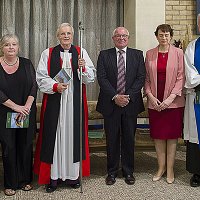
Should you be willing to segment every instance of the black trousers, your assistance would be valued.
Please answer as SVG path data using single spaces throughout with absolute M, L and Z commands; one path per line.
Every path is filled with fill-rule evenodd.
M 200 175 L 200 149 L 198 144 L 196 144 L 188 142 L 187 144 L 186 159 L 186 170 L 191 173 L 194 174 L 196 174 Z
M 125 176 L 129 174 L 133 174 L 134 168 L 134 153 L 135 133 L 137 121 L 137 116 L 128 116 L 126 113 L 124 108 L 118 108 L 109 116 L 104 116 L 104 127 L 106 135 L 107 151 L 107 170 L 108 174 L 112 174 L 117 175 L 119 168 L 120 157 L 121 157 L 121 161 L 122 171 L 123 175 Z
M 27 133 L 26 129 L 7 129 L 6 132 L 4 139 L 1 141 L 2 149 L 2 155 L 4 171 L 4 187 L 7 188 L 13 189 L 15 190 L 22 187 L 27 184 L 29 184 L 32 180 L 32 144 L 27 144 Z

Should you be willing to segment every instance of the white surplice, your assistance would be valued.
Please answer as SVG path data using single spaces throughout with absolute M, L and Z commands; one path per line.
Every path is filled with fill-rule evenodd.
M 73 76 L 72 69 L 70 61 L 72 54 L 67 51 L 63 52 L 60 52 L 60 56 L 63 60 L 63 63 L 62 67 L 66 67 L 68 73 L 72 79 L 69 83 L 68 87 L 61 95 L 60 106 L 60 110 L 57 127 L 55 145 L 54 149 L 53 162 L 51 166 L 51 179 L 56 180 L 59 178 L 63 180 L 69 179 L 72 180 L 76 180 L 79 176 L 79 168 L 80 164 L 79 162 L 73 163 L 73 129 L 74 125 L 73 118 L 74 113 L 73 112 Z M 56 82 L 48 74 L 47 68 L 47 64 L 49 53 L 49 49 L 46 49 L 42 54 L 40 60 L 39 65 L 37 69 L 37 73 L 36 77 L 38 85 L 41 91 L 48 94 L 54 94 L 53 90 L 53 86 Z M 83 57 L 86 63 L 86 70 L 82 73 L 83 75 L 82 79 L 84 84 L 90 83 L 94 81 L 96 75 L 96 71 L 92 62 L 87 53 L 85 49 L 83 49 Z
M 186 80 L 185 84 L 186 92 L 186 101 L 184 115 L 184 131 L 183 129 L 184 135 L 184 140 L 188 140 L 189 142 L 198 144 L 199 143 L 198 139 L 198 135 L 196 121 L 194 106 L 194 100 L 196 96 L 195 89 L 193 88 L 200 84 L 200 75 L 194 65 L 194 61 L 195 45 L 197 39 L 189 43 L 189 44 L 185 52 L 184 60 L 185 62 L 185 68 Z

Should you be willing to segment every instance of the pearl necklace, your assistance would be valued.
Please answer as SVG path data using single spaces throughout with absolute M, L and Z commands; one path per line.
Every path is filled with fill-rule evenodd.
M 16 61 L 13 63 L 9 63 L 3 58 L 4 63 L 9 66 L 14 66 L 18 61 L 19 57 L 17 57 Z

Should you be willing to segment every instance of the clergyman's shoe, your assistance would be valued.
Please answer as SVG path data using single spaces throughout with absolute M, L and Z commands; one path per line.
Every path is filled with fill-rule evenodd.
M 135 183 L 135 179 L 133 175 L 131 173 L 130 175 L 126 175 L 125 178 L 125 183 L 127 183 L 129 185 L 133 185 Z
M 116 182 L 116 178 L 115 180 L 116 176 L 112 174 L 107 176 L 105 181 L 106 183 L 106 185 L 112 185 Z
M 80 186 L 80 182 L 79 182 L 75 184 L 70 184 L 71 187 L 75 189 L 79 188 Z
M 47 193 L 51 193 L 55 191 L 57 188 L 57 186 L 53 186 L 50 184 L 49 183 L 46 187 L 46 191 Z
M 193 187 L 199 187 L 200 185 L 200 175 L 195 174 L 191 177 L 190 182 L 190 186 Z

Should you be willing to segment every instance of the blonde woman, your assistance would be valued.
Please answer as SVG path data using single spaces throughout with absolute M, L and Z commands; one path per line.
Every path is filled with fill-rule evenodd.
M 2 155 L 4 170 L 4 188 L 5 186 L 4 194 L 10 196 L 15 195 L 17 189 L 28 191 L 32 189 L 31 183 L 32 179 L 32 140 L 35 130 L 35 122 L 36 106 L 35 102 L 37 87 L 34 68 L 30 60 L 22 57 L 18 57 L 19 49 L 19 40 L 17 36 L 12 34 L 5 34 L 0 41 L 0 55 L 1 53 L 0 62 L 0 140 L 2 147 Z M 28 128 L 6 128 L 7 113 L 12 112 L 18 113 L 18 118 L 24 118 L 29 116 L 29 124 Z

